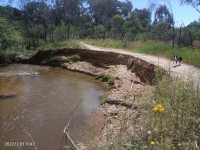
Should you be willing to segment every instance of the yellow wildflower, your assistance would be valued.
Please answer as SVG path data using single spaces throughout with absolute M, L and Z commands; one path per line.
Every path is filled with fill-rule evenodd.
M 186 81 L 183 77 L 181 80 L 182 83 L 186 83 L 187 81 L 187 79 Z
M 158 110 L 158 107 L 156 105 L 153 110 L 156 111 Z
M 122 105 L 124 102 L 121 102 Z
M 169 60 L 170 64 L 172 61 L 173 60 Z
M 164 107 L 161 107 L 159 110 L 159 112 L 163 112 L 165 110 Z
M 106 115 L 106 112 L 103 112 L 104 115 Z
M 163 106 L 161 104 L 157 104 L 154 108 L 153 110 L 156 111 L 163 112 L 165 110 Z
M 163 106 L 161 104 L 157 104 L 158 109 L 159 109 Z
M 116 114 L 115 118 L 119 118 Z
M 152 140 L 151 143 L 153 146 L 155 144 Z

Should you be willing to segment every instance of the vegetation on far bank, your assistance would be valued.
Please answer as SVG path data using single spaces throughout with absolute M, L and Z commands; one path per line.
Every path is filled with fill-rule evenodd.
M 171 58 L 175 56 L 180 56 L 183 58 L 183 62 L 194 65 L 195 66 L 200 67 L 200 49 L 189 47 L 181 47 L 175 46 L 174 48 L 170 45 L 163 42 L 157 42 L 149 41 L 145 42 L 137 41 L 131 42 L 121 41 L 117 41 L 109 39 L 103 40 L 95 40 L 87 39 L 89 40 L 84 40 L 84 43 L 88 44 L 93 45 L 104 47 L 115 48 L 123 49 L 135 52 L 150 54 L 162 56 L 169 58 Z M 199 44 L 200 46 L 200 41 L 196 41 L 197 46 Z

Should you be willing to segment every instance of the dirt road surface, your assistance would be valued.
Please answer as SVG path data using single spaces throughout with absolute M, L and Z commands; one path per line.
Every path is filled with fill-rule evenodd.
M 94 46 L 86 44 L 82 42 L 80 43 L 85 46 L 88 49 L 98 51 L 105 51 L 118 53 L 130 55 L 146 61 L 152 64 L 157 65 L 158 65 L 164 69 L 168 71 L 169 70 L 170 70 L 173 77 L 177 78 L 183 78 L 187 80 L 192 79 L 196 81 L 196 82 L 200 80 L 200 69 L 195 67 L 191 65 L 185 64 L 183 59 L 183 63 L 180 65 L 173 65 L 170 61 L 169 59 L 158 56 L 156 56 L 145 54 L 132 52 L 121 49 L 117 49 L 101 47 Z

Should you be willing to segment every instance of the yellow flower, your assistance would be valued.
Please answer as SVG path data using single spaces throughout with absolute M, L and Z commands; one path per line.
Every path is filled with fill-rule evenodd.
M 121 102 L 122 105 L 124 102 Z
M 119 118 L 116 114 L 115 118 Z
M 161 107 L 159 110 L 159 112 L 163 112 L 165 110 L 164 107 Z
M 106 112 L 103 112 L 104 115 L 106 115 Z
M 187 81 L 187 79 L 186 81 L 183 77 L 181 80 L 182 83 L 186 83 Z
M 170 63 L 173 61 L 169 60 Z
M 156 111 L 158 110 L 157 106 L 155 106 L 153 110 Z
M 161 104 L 157 104 L 158 109 L 159 109 L 163 106 Z
M 155 144 L 152 140 L 151 143 L 153 146 Z
M 156 104 L 158 105 L 154 107 L 153 111 L 157 111 L 162 112 L 165 110 L 163 106 L 160 104 Z

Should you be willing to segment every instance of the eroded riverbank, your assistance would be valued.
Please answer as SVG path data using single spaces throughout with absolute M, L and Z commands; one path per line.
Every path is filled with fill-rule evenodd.
M 125 135 L 119 135 L 120 133 L 122 123 L 127 125 L 130 123 L 128 118 L 139 118 L 140 115 L 137 109 L 143 103 L 139 101 L 142 96 L 146 88 L 154 84 L 155 82 L 155 78 L 156 66 L 139 59 L 132 56 L 110 52 L 100 52 L 87 50 L 77 49 L 64 49 L 60 50 L 48 50 L 39 52 L 31 58 L 25 60 L 21 59 L 20 62 L 27 63 L 38 64 L 42 64 L 56 66 L 60 66 L 64 68 L 69 70 L 76 71 L 84 73 L 89 74 L 96 77 L 102 74 L 107 74 L 112 75 L 115 79 L 114 83 L 111 88 L 105 96 L 107 98 L 124 101 L 121 103 L 128 103 L 132 105 L 137 105 L 138 107 L 134 107 L 134 109 L 130 109 L 125 107 L 121 105 L 112 105 L 105 103 L 101 106 L 102 109 L 98 110 L 96 114 L 94 113 L 92 118 L 92 122 L 96 125 L 96 129 L 93 129 L 94 133 L 91 142 L 92 143 L 96 143 L 92 147 L 92 148 L 105 149 L 111 142 L 115 143 L 115 137 L 121 136 L 121 142 L 127 143 L 127 135 L 132 134 L 132 128 L 127 130 Z M 78 61 L 74 61 L 70 60 L 66 62 L 71 55 L 78 55 L 81 59 Z M 47 59 L 51 59 L 53 57 L 58 59 L 52 63 L 48 63 Z M 91 147 L 91 143 L 90 145 L 86 145 L 87 149 Z

